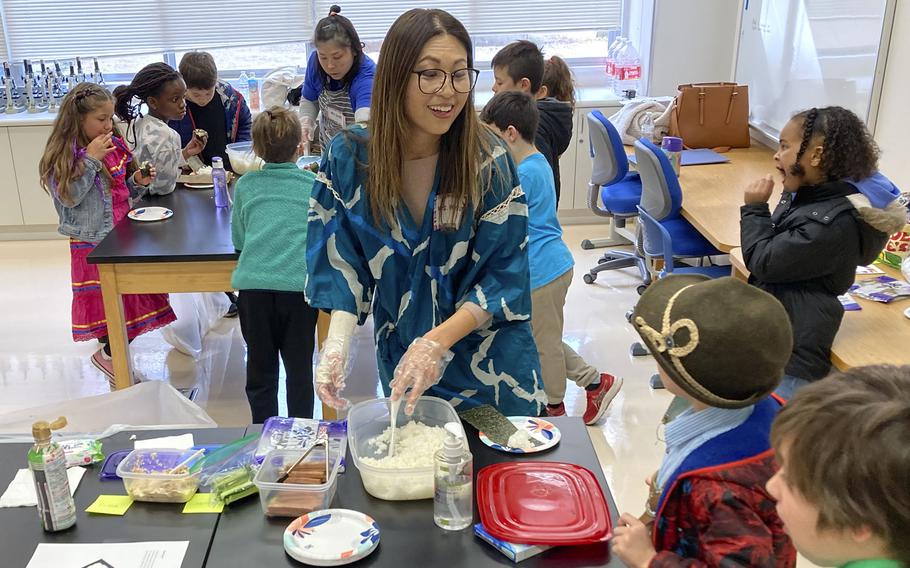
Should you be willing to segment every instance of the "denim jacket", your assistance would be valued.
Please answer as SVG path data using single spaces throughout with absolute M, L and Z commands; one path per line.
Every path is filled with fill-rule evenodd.
M 69 182 L 70 204 L 64 204 L 55 194 L 53 201 L 59 217 L 58 232 L 72 238 L 92 243 L 100 242 L 114 226 L 112 198 L 110 191 L 101 191 L 96 184 L 96 178 L 104 167 L 103 163 L 89 156 L 84 157 L 85 170 L 82 176 Z M 147 188 L 136 183 L 131 175 L 125 180 L 131 199 L 140 196 Z

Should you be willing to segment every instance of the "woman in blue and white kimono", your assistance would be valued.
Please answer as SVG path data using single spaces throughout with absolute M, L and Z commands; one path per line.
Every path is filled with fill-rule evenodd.
M 316 372 L 317 394 L 328 405 L 343 409 L 348 403 L 341 395 L 349 365 L 350 340 L 355 324 L 361 324 L 373 310 L 380 380 L 385 391 L 396 401 L 409 391 L 404 411 L 410 415 L 419 396 L 425 393 L 444 398 L 461 410 L 488 402 L 507 415 L 539 415 L 545 399 L 540 380 L 540 365 L 529 322 L 531 305 L 527 252 L 527 203 L 510 156 L 500 140 L 479 123 L 474 111 L 472 91 L 477 77 L 470 37 L 461 23 L 443 10 L 414 9 L 400 16 L 386 36 L 376 72 L 369 129 L 356 126 L 335 137 L 324 155 L 312 194 L 308 226 L 306 295 L 311 306 L 332 312 L 331 323 Z

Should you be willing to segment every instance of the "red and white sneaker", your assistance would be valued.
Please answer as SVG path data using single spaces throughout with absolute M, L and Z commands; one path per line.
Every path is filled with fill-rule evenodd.
M 593 390 L 586 390 L 587 405 L 583 418 L 586 425 L 592 425 L 598 422 L 605 412 L 609 405 L 618 393 L 623 383 L 623 379 L 619 377 L 615 377 L 607 373 L 600 374 L 601 381 L 597 388 Z
M 91 361 L 93 365 L 105 375 L 107 376 L 111 391 L 115 391 L 114 369 L 112 359 L 105 354 L 102 347 L 91 356 Z
M 555 417 L 566 416 L 566 410 L 564 405 L 561 401 L 557 406 L 546 405 L 546 415 L 549 417 Z

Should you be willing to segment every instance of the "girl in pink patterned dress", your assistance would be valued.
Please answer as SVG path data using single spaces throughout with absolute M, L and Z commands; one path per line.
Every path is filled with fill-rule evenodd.
M 113 370 L 106 322 L 97 267 L 87 263 L 86 258 L 91 251 L 130 210 L 130 199 L 138 196 L 156 178 L 153 166 L 144 175 L 133 162 L 132 155 L 122 139 L 113 134 L 114 101 L 109 92 L 102 87 L 89 83 L 81 83 L 68 93 L 62 104 L 39 166 L 42 187 L 52 196 L 60 221 L 58 231 L 70 239 L 72 290 L 72 332 L 75 341 L 99 340 L 104 346 L 91 356 L 92 363 L 113 382 Z M 168 324 L 176 319 L 165 294 L 122 295 L 128 340 Z

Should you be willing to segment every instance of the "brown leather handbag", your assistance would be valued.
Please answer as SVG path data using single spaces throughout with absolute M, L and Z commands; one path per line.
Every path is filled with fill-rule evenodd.
M 689 148 L 711 148 L 722 151 L 732 147 L 741 148 L 750 147 L 748 90 L 748 86 L 726 82 L 679 85 L 670 119 L 670 135 L 681 137 L 685 146 Z

